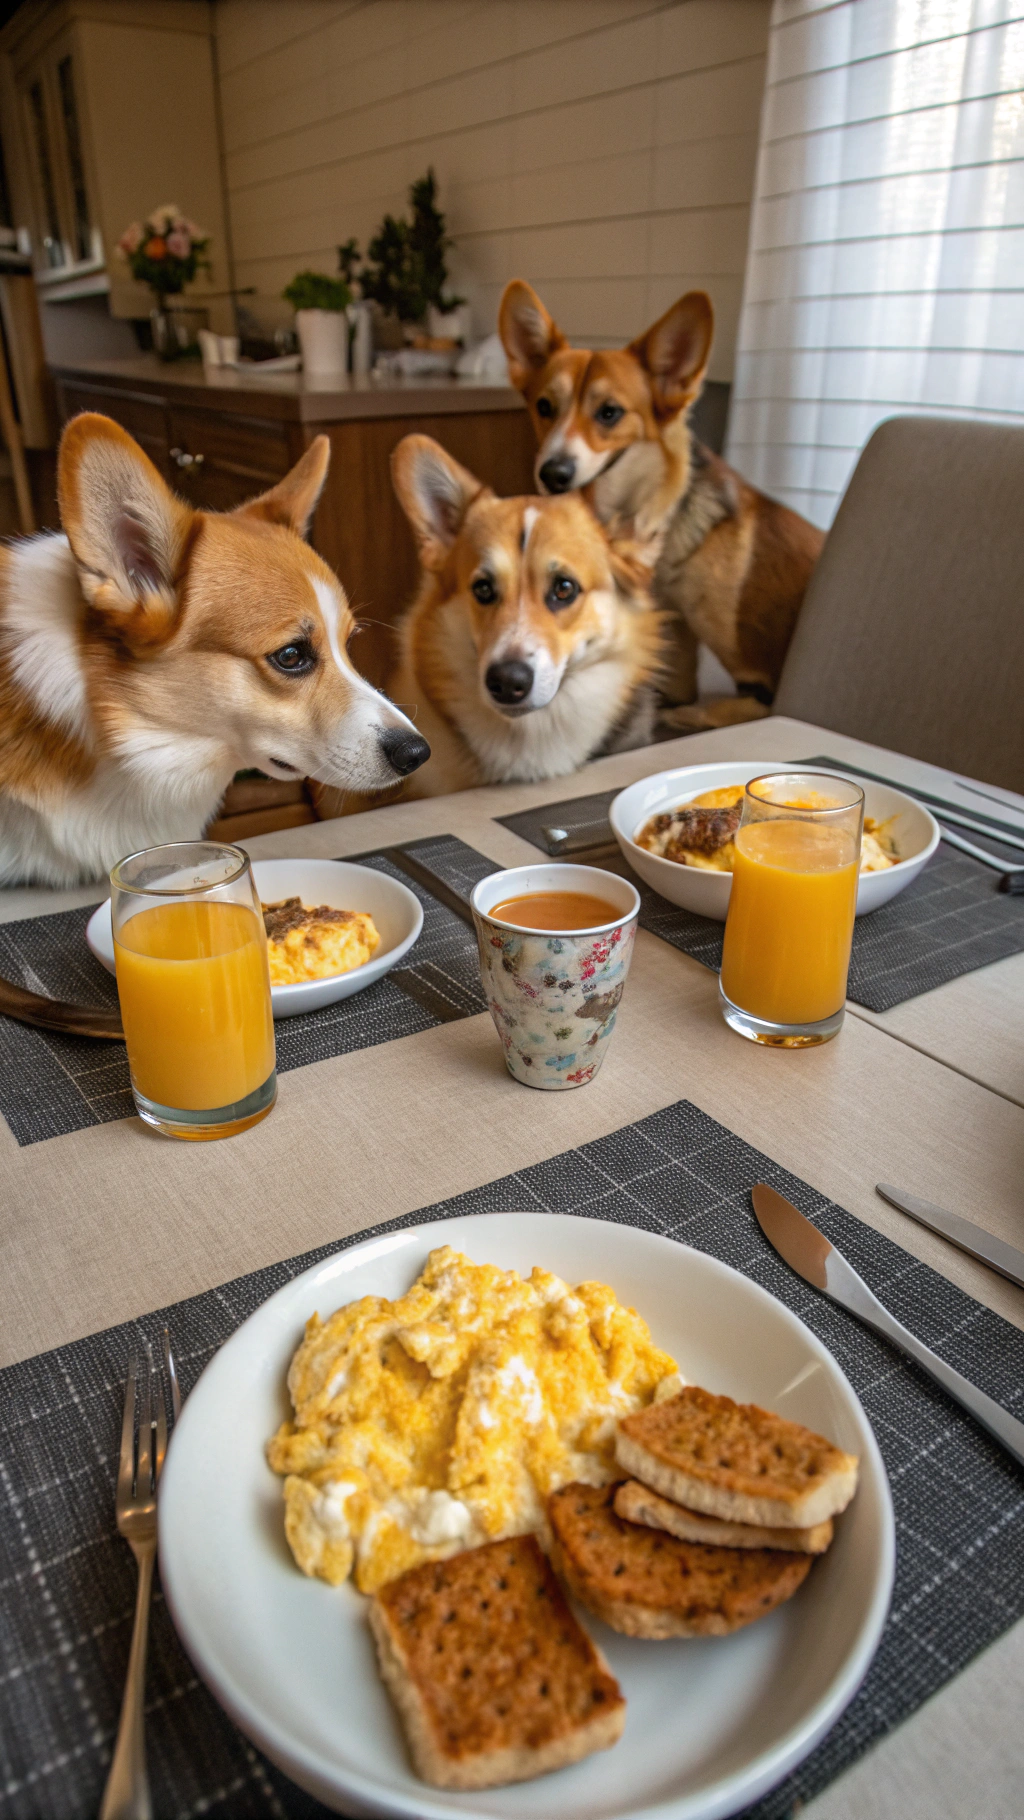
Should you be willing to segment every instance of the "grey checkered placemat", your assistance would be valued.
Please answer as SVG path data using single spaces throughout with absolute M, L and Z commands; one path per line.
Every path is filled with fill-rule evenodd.
M 415 1033 L 483 1011 L 475 934 L 464 918 L 431 891 L 429 880 L 433 874 L 464 897 L 495 865 L 453 836 L 444 835 L 357 857 L 361 862 L 408 885 L 425 909 L 422 934 L 404 964 L 367 989 L 314 1012 L 276 1022 L 277 1068 L 282 1072 Z M 50 1033 L 0 1015 L 0 1111 L 21 1146 L 134 1114 L 125 1045 Z M 0 974 L 46 996 L 92 1006 L 117 1006 L 116 983 L 85 946 L 85 927 L 94 909 L 90 907 L 0 925 Z M 410 861 L 419 865 L 415 877 L 406 868 Z
M 995 872 L 943 843 L 918 879 L 885 906 L 856 920 L 848 985 L 848 998 L 875 1012 L 882 1012 L 957 977 L 1024 950 L 1024 898 L 1000 893 Z M 673 905 L 641 881 L 618 852 L 608 864 L 629 875 L 641 895 L 640 925 L 717 972 L 721 963 L 723 924 Z M 611 834 L 607 811 L 618 790 L 567 800 L 496 819 L 546 853 L 542 828 L 556 826 L 598 842 Z M 1000 857 L 1016 860 L 1023 856 L 982 839 Z M 842 767 L 831 758 L 799 762 Z
M 947 1360 L 1017 1414 L 1024 1416 L 1024 1335 L 684 1101 L 603 1138 L 377 1229 L 379 1233 L 443 1216 L 528 1209 L 581 1214 L 655 1231 L 715 1255 L 767 1289 L 808 1324 L 834 1355 L 860 1395 L 886 1461 L 896 1514 L 898 1547 L 895 1595 L 880 1648 L 859 1694 L 809 1760 L 750 1812 L 750 1820 L 782 1820 L 901 1722 L 1024 1613 L 1024 1474 L 942 1393 L 886 1344 L 794 1276 L 765 1242 L 748 1206 L 751 1185 L 767 1179 L 817 1222 L 894 1312 Z M 6 1820 L 85 1820 L 95 1814 L 114 1737 L 131 1631 L 135 1571 L 113 1524 L 113 1493 L 124 1373 L 140 1335 L 156 1344 L 165 1319 L 171 1327 L 186 1392 L 222 1341 L 281 1284 L 338 1248 L 328 1246 L 0 1372 L 0 1815 Z M 198 1680 L 156 1595 L 147 1690 L 147 1736 L 157 1816 L 325 1820 L 325 1809 L 293 1787 L 240 1736 Z

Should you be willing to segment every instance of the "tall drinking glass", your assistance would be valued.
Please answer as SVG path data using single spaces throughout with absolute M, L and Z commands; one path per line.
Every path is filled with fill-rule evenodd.
M 196 1140 L 233 1136 L 267 1116 L 276 1098 L 276 1058 L 265 928 L 247 854 L 236 847 L 200 841 L 152 848 L 123 859 L 111 872 L 111 905 L 117 984 L 136 1108 L 145 1122 L 172 1136 Z
M 864 794 L 857 784 L 832 776 L 796 771 L 762 776 L 747 784 L 736 848 L 720 978 L 721 1005 L 727 1024 L 744 1036 L 771 1046 L 800 1047 L 823 1043 L 837 1034 L 843 1021 L 859 876 Z

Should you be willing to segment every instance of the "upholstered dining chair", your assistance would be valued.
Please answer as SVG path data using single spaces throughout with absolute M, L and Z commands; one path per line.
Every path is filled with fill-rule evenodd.
M 772 713 L 799 717 L 1024 794 L 1024 428 L 949 418 L 897 417 L 877 427 L 858 461 L 809 588 L 785 663 Z

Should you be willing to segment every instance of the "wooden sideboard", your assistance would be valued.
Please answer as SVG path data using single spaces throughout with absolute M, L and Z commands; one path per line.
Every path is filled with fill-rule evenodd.
M 162 364 L 154 355 L 90 362 L 54 369 L 62 423 L 80 411 L 100 411 L 118 421 L 135 437 L 176 492 L 199 508 L 227 511 L 277 482 L 318 434 L 327 433 L 332 447 L 331 471 L 310 533 L 313 545 L 338 573 L 362 628 L 352 647 L 353 660 L 375 684 L 384 684 L 395 657 L 393 628 L 412 598 L 418 573 L 411 533 L 391 486 L 390 455 L 402 437 L 414 431 L 432 436 L 501 495 L 531 492 L 535 440 L 520 394 L 506 387 L 463 381 L 349 381 L 332 390 L 315 390 L 299 373 L 254 378 L 234 370 L 205 372 L 197 363 Z

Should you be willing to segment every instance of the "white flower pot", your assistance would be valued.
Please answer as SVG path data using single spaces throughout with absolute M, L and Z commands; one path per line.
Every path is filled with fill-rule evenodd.
M 427 319 L 427 332 L 433 338 L 443 339 L 450 338 L 467 346 L 472 338 L 472 312 L 469 304 L 461 304 L 451 311 L 443 313 L 432 305 L 428 308 Z
M 348 324 L 345 312 L 313 309 L 296 311 L 296 326 L 299 338 L 304 371 L 309 376 L 346 374 L 348 361 Z

